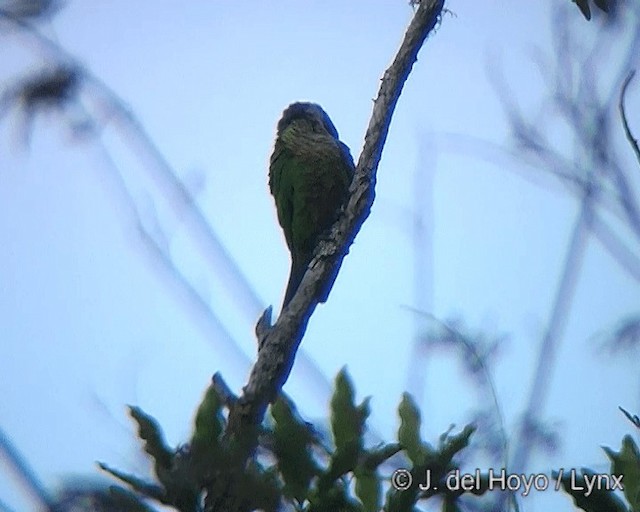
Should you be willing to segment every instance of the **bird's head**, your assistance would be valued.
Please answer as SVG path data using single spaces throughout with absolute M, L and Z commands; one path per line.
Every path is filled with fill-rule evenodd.
M 277 130 L 278 137 L 282 135 L 290 128 L 307 132 L 329 135 L 338 141 L 339 138 L 338 133 L 330 118 L 322 108 L 318 104 L 306 102 L 297 102 L 290 105 L 283 113 L 282 117 L 278 123 Z

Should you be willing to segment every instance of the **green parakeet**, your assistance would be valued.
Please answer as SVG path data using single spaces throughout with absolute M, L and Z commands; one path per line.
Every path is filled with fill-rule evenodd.
M 320 238 L 334 223 L 342 205 L 348 196 L 348 190 L 353 177 L 355 166 L 348 147 L 339 140 L 338 132 L 326 112 L 318 104 L 298 102 L 290 105 L 284 112 L 277 126 L 277 135 L 273 153 L 270 160 L 269 185 L 275 200 L 278 218 L 291 254 L 291 270 L 282 308 L 289 303 L 296 291 L 313 256 L 314 250 Z M 318 297 L 321 302 L 327 297 Z

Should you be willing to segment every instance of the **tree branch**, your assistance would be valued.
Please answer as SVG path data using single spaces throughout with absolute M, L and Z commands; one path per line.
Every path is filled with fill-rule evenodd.
M 365 138 L 365 144 L 357 165 L 348 203 L 332 229 L 330 238 L 321 242 L 316 250 L 316 255 L 295 296 L 281 314 L 274 326 L 266 331 L 265 339 L 242 396 L 239 400 L 241 407 L 232 412 L 231 418 L 243 423 L 248 419 L 260 420 L 268 403 L 273 400 L 288 377 L 297 348 L 305 331 L 306 325 L 317 304 L 316 296 L 335 276 L 349 247 L 369 214 L 373 203 L 376 173 L 394 109 L 404 84 L 425 38 L 437 23 L 445 0 L 430 0 L 421 3 L 408 29 L 400 49 L 390 68 L 385 72 Z
M 384 74 L 366 134 L 364 146 L 358 161 L 347 204 L 334 225 L 327 240 L 321 241 L 316 249 L 315 256 L 296 294 L 272 327 L 264 327 L 264 316 L 261 323 L 258 358 L 251 372 L 248 382 L 234 407 L 230 410 L 228 427 L 225 436 L 229 442 L 245 440 L 262 420 L 267 407 L 277 396 L 288 377 L 309 319 L 315 309 L 320 291 L 330 289 L 350 246 L 370 212 L 374 200 L 377 169 L 395 106 L 419 52 L 427 36 L 439 22 L 445 0 L 423 0 L 418 7 L 393 62 Z M 255 448 L 254 441 L 246 445 L 245 441 L 237 444 L 244 446 L 244 453 L 237 454 L 235 469 L 240 472 Z M 229 476 L 229 483 L 233 485 L 233 470 Z M 231 489 L 230 496 L 238 495 Z M 215 510 L 209 506 L 205 510 Z
M 628 86 L 635 74 L 635 70 L 632 70 L 626 78 L 623 84 L 620 95 L 619 102 L 619 108 L 621 116 L 626 137 L 630 144 L 635 154 L 639 164 L 640 164 L 640 148 L 638 144 L 638 140 L 634 137 L 629 126 L 624 105 L 624 100 Z
M 5 432 L 0 427 L 0 460 L 4 459 L 7 463 L 9 469 L 13 471 L 31 497 L 37 500 L 39 505 L 46 508 L 47 510 L 51 510 L 55 502 L 26 460 L 10 440 Z M 11 510 L 4 503 L 0 503 L 1 509 Z

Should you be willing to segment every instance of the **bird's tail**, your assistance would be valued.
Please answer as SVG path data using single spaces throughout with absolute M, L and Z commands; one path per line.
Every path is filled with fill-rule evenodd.
M 308 265 L 302 265 L 292 262 L 291 269 L 287 286 L 283 303 L 282 310 L 289 303 L 295 294 L 304 276 L 307 266 Z
M 284 311 L 285 306 L 289 303 L 295 294 L 303 278 L 308 266 L 309 261 L 302 264 L 298 263 L 292 263 L 289 279 L 286 290 L 282 308 Z M 319 303 L 325 303 L 336 279 L 339 267 L 335 266 L 332 273 L 323 289 L 319 290 L 317 299 Z

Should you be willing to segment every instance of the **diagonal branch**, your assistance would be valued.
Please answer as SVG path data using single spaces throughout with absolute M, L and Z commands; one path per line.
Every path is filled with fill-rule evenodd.
M 0 9 L 0 21 L 6 21 L 21 29 L 21 34 L 30 38 L 30 42 L 36 44 L 37 49 L 43 52 L 48 61 L 61 65 L 65 64 L 80 73 L 83 80 L 94 88 L 96 98 L 101 98 L 103 108 L 106 112 L 106 121 L 111 121 L 117 126 L 124 142 L 130 146 L 134 154 L 145 164 L 143 168 L 162 192 L 162 197 L 178 218 L 181 218 L 192 239 L 198 245 L 204 260 L 215 273 L 224 278 L 226 289 L 245 314 L 252 319 L 264 305 L 245 276 L 205 217 L 191 193 L 136 117 L 132 114 L 123 100 L 103 81 L 61 46 L 41 33 L 30 23 L 16 17 L 4 9 Z
M 146 227 L 134 198 L 126 185 L 123 173 L 116 163 L 100 138 L 98 133 L 94 133 L 94 143 L 114 185 L 121 204 L 131 218 L 131 223 L 135 225 L 138 236 L 151 260 L 169 281 L 176 296 L 186 304 L 186 309 L 204 322 L 209 329 L 213 339 L 218 341 L 229 359 L 235 361 L 246 368 L 251 362 L 227 330 L 219 317 L 202 295 L 181 272 L 174 263 L 167 248 L 158 239 L 160 235 L 154 233 Z
M 259 325 L 259 349 L 258 357 L 242 395 L 230 412 L 226 437 L 232 441 L 244 440 L 262 420 L 268 404 L 274 400 L 288 377 L 309 319 L 316 307 L 318 292 L 329 288 L 336 276 L 344 257 L 363 223 L 369 215 L 375 194 L 374 190 L 377 170 L 395 106 L 419 52 L 427 36 L 437 24 L 444 6 L 444 0 L 423 0 L 417 9 L 394 61 L 384 74 L 365 137 L 365 141 L 350 190 L 350 198 L 344 210 L 332 228 L 330 237 L 320 243 L 316 249 L 315 257 L 298 290 L 273 327 L 264 327 L 270 316 L 270 309 L 266 310 Z M 238 456 L 236 470 L 241 471 L 245 462 L 255 448 L 255 442 L 250 442 Z
M 38 501 L 40 505 L 44 507 L 48 510 L 52 510 L 54 502 L 53 499 L 26 460 L 10 440 L 7 434 L 0 427 L 0 460 L 4 459 L 8 465 L 14 472 L 16 476 L 21 482 L 29 494 Z M 0 502 L 0 510 L 11 510 L 4 503 Z
M 349 248 L 361 226 L 368 216 L 373 203 L 377 168 L 390 123 L 392 114 L 403 86 L 420 49 L 426 37 L 436 24 L 443 7 L 444 0 L 429 0 L 421 3 L 408 29 L 401 47 L 391 67 L 385 72 L 366 135 L 364 148 L 359 159 L 350 192 L 350 198 L 343 213 L 333 227 L 330 238 L 320 244 L 316 251 L 316 256 L 304 278 L 298 292 L 282 313 L 273 327 L 267 331 L 259 356 L 240 400 L 243 408 L 233 411 L 235 419 L 261 419 L 267 404 L 275 397 L 287 378 L 298 346 L 304 333 L 309 318 L 315 309 L 319 290 L 335 276 Z

